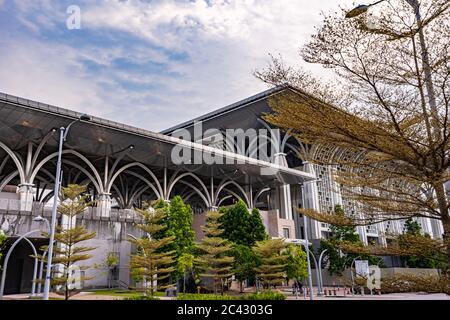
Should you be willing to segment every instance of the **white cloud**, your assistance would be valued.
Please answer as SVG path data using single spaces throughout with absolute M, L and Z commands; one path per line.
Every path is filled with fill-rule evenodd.
M 71 32 L 67 33 L 67 43 L 58 44 L 50 39 L 36 36 L 61 22 L 62 5 L 54 6 L 47 0 L 42 2 L 40 7 L 33 1 L 20 2 L 20 18 L 25 19 L 38 10 L 40 18 L 27 20 L 30 25 L 37 26 L 39 30 L 20 35 L 20 40 L 0 41 L 0 67 L 4 70 L 0 75 L 0 90 L 85 111 L 149 129 L 160 130 L 261 91 L 266 87 L 252 76 L 252 71 L 265 65 L 268 60 L 268 53 L 282 54 L 289 63 L 298 64 L 298 49 L 308 38 L 320 20 L 320 10 L 336 9 L 343 1 L 334 0 L 325 2 L 278 0 L 190 1 L 160 0 L 147 1 L 131 0 L 125 1 L 109 0 L 80 2 L 83 28 L 99 38 L 81 47 L 71 40 Z M 162 64 L 166 72 L 160 72 L 119 68 L 114 63 L 119 57 L 144 68 L 148 62 Z M 102 46 L 96 42 L 104 36 L 110 40 L 119 32 L 125 32 L 132 39 L 136 38 L 136 43 L 121 43 L 119 39 L 114 46 Z M 105 68 L 94 74 L 83 65 L 83 61 L 89 61 Z M 188 59 L 175 59 L 167 52 L 186 53 Z M 143 90 L 124 87 L 123 82 L 141 86 Z M 316 72 L 323 72 L 315 67 Z

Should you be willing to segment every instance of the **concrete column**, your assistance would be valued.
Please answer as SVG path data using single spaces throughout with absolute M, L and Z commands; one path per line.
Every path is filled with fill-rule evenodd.
M 303 206 L 305 208 L 309 208 L 320 212 L 320 206 L 319 202 L 318 193 L 317 182 L 306 182 L 304 188 L 305 195 L 304 198 L 306 202 Z M 311 219 L 307 219 L 310 223 L 309 227 L 310 239 L 319 239 L 322 237 L 321 232 L 320 222 Z M 311 173 L 315 175 L 315 171 L 312 163 L 306 162 L 304 166 L 306 172 Z
M 334 206 L 343 204 L 342 197 L 339 186 L 335 181 L 333 177 L 334 175 L 337 170 L 334 166 L 330 166 L 328 172 L 330 184 L 331 186 L 332 202 Z
M 20 203 L 19 206 L 19 210 L 22 211 L 31 211 L 34 197 L 34 184 L 20 184 L 18 187 L 19 199 Z
M 432 227 L 433 231 L 433 238 L 436 239 L 442 239 L 443 234 L 444 232 L 442 222 L 438 220 L 434 219 L 431 222 Z
M 97 206 L 98 214 L 102 217 L 109 217 L 111 212 L 111 194 L 107 193 L 106 193 L 98 195 L 100 196 L 97 202 Z
M 423 231 L 425 234 L 429 234 L 433 239 L 434 237 L 433 230 L 432 228 L 431 219 L 427 218 L 420 218 L 422 222 L 423 230 Z
M 368 245 L 367 236 L 366 227 L 364 226 L 358 226 L 357 229 L 357 231 L 359 235 L 360 239 L 364 244 L 364 245 Z
M 277 188 L 277 192 L 280 200 L 279 207 L 280 213 L 280 217 L 289 220 L 293 219 L 292 209 L 291 192 L 290 185 L 284 185 Z M 280 165 L 278 166 L 288 167 L 285 153 L 278 153 L 274 155 L 275 159 L 274 160 L 275 164 Z

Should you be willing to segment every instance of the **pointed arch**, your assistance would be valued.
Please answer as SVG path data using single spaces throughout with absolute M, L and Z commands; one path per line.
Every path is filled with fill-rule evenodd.
M 200 197 L 204 202 L 207 208 L 212 206 L 208 199 L 202 193 L 198 188 L 187 182 L 182 180 L 179 181 L 179 182 L 186 185 L 194 190 Z
M 0 140 L 0 148 L 2 148 L 11 158 L 15 164 L 17 168 L 20 179 L 20 182 L 21 184 L 26 183 L 25 177 L 25 173 L 22 162 L 18 155 L 14 152 L 6 145 L 2 142 Z
M 163 193 L 161 185 L 155 174 L 147 167 L 141 163 L 137 162 L 133 162 L 124 166 L 119 169 L 115 173 L 111 178 L 106 187 L 106 193 L 109 193 L 112 186 L 114 182 L 121 173 L 130 168 L 134 167 L 138 167 L 142 169 L 151 176 L 155 183 L 158 190 L 158 191 L 154 192 L 158 195 L 162 195 Z M 151 183 L 149 185 L 155 186 Z
M 254 208 L 256 204 L 259 197 L 266 192 L 270 191 L 272 189 L 270 188 L 264 188 L 260 190 L 255 196 L 253 200 L 253 206 Z
M 94 184 L 96 184 L 97 189 L 100 193 L 104 193 L 104 191 L 101 178 L 97 170 L 93 164 L 84 156 L 78 152 L 74 150 L 63 150 L 61 154 L 71 154 L 76 156 L 86 163 L 93 173 L 95 177 L 91 179 Z M 43 166 L 44 165 L 53 158 L 58 156 L 58 152 L 49 155 L 39 162 L 34 169 L 30 177 L 30 184 L 35 180 L 36 175 Z M 77 165 L 80 170 L 85 170 L 87 172 L 85 169 Z M 69 163 L 68 160 L 64 160 L 64 162 Z M 72 166 L 75 163 L 70 162 Z
M 14 177 L 15 177 L 20 173 L 18 172 L 20 171 L 16 170 L 12 172 L 7 176 L 0 182 L 0 193 L 4 188 Z
M 200 185 L 203 189 L 207 198 L 206 199 L 205 203 L 207 203 L 207 206 L 211 206 L 212 204 L 211 196 L 208 190 L 208 189 L 204 183 L 199 177 L 194 174 L 190 172 L 186 172 L 176 177 L 171 179 L 171 182 L 168 188 L 166 196 L 166 201 L 169 198 L 173 188 L 177 183 L 178 182 L 185 177 L 191 177 L 195 179 Z M 189 185 L 193 189 L 195 188 L 191 184 L 183 183 Z M 204 196 L 201 197 L 204 198 Z
M 159 181 L 157 181 L 159 190 L 156 188 L 154 184 L 144 177 L 132 171 L 128 171 L 128 170 L 124 172 L 131 175 L 132 175 L 140 179 L 148 185 L 153 191 L 156 195 L 158 200 L 159 199 L 163 199 L 161 187 L 159 183 Z
M 220 184 L 216 191 L 215 196 L 214 198 L 217 199 L 220 193 L 225 187 L 229 185 L 233 185 L 241 192 L 248 207 L 249 209 L 251 205 L 251 204 L 247 195 L 247 194 L 243 188 L 238 184 L 234 181 L 231 180 L 227 181 L 223 180 Z M 243 197 L 239 197 L 237 198 L 241 198 Z M 227 191 L 230 192 L 230 190 Z

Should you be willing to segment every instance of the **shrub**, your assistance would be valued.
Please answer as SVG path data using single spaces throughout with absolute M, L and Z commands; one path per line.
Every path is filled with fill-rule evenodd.
M 450 280 L 446 277 L 440 277 L 428 275 L 399 274 L 393 277 L 383 279 L 381 283 L 381 293 L 392 293 L 415 292 L 438 293 L 443 293 L 450 294 Z
M 140 295 L 135 295 L 137 296 L 133 296 L 125 298 L 124 300 L 158 300 L 160 299 L 154 296 L 146 295 L 148 296 Z
M 268 292 L 257 293 L 251 294 L 244 296 L 244 300 L 285 300 L 286 298 L 287 297 L 283 294 L 279 292 L 273 291 L 266 291 Z
M 232 296 L 225 295 L 205 294 L 180 294 L 177 296 L 177 300 L 236 300 L 236 298 Z

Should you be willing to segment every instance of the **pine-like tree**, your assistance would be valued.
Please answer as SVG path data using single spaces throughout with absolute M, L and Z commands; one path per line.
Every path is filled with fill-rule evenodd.
M 288 256 L 282 253 L 286 248 L 286 243 L 281 239 L 271 239 L 257 242 L 253 249 L 259 261 L 259 265 L 255 269 L 256 274 L 263 284 L 269 288 L 273 286 L 281 285 L 286 276 L 286 269 Z
M 214 291 L 216 292 L 218 283 L 220 285 L 220 291 L 223 293 L 225 281 L 232 276 L 232 266 L 235 259 L 231 256 L 232 244 L 227 240 L 221 237 L 224 232 L 221 228 L 221 224 L 219 220 L 223 213 L 218 212 L 208 212 L 206 218 L 206 224 L 202 229 L 205 234 L 205 236 L 202 241 L 198 246 L 202 253 L 196 259 L 196 263 L 199 269 L 202 271 L 201 276 L 212 279 L 214 284 Z
M 61 203 L 58 207 L 58 211 L 63 217 L 63 221 L 68 220 L 61 226 L 57 226 L 55 232 L 55 242 L 53 250 L 55 256 L 53 257 L 54 275 L 51 280 L 51 286 L 59 286 L 62 288 L 56 292 L 63 295 L 66 300 L 78 293 L 81 288 L 77 285 L 83 281 L 89 280 L 93 278 L 77 274 L 74 278 L 73 271 L 80 271 L 88 269 L 89 266 L 78 264 L 81 262 L 89 259 L 93 256 L 87 253 L 95 249 L 95 247 L 80 246 L 82 242 L 92 239 L 96 236 L 96 232 L 90 232 L 82 225 L 76 225 L 76 217 L 84 212 L 89 205 L 87 201 L 86 186 L 72 184 L 61 188 Z M 41 250 L 46 251 L 48 246 L 41 247 Z M 39 255 L 39 260 L 46 259 Z
M 160 281 L 169 277 L 171 273 L 175 271 L 173 265 L 175 261 L 174 257 L 175 251 L 170 251 L 166 250 L 169 244 L 173 242 L 175 238 L 173 236 L 156 239 L 154 236 L 162 231 L 165 227 L 161 222 L 166 216 L 166 211 L 162 208 L 154 209 L 150 207 L 147 209 L 138 209 L 136 210 L 141 216 L 144 221 L 136 226 L 146 234 L 141 238 L 128 240 L 137 246 L 138 250 L 135 254 L 131 255 L 130 267 L 133 275 L 141 279 L 145 279 L 145 282 L 150 282 L 150 286 L 144 286 L 144 291 L 152 297 L 157 290 L 169 287 L 171 284 L 160 285 Z

